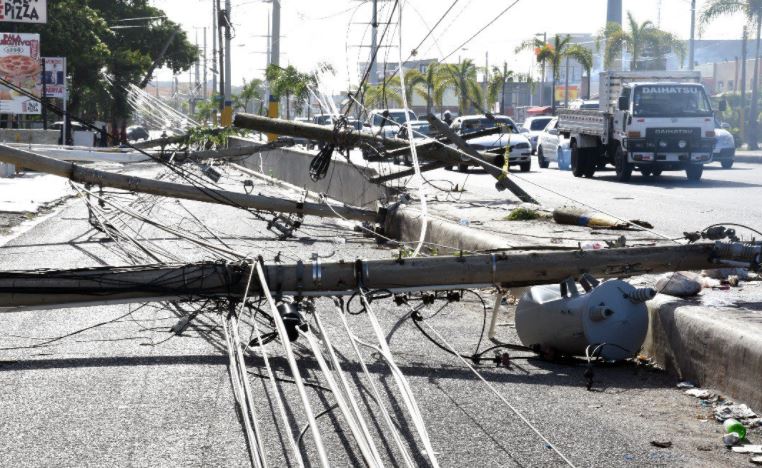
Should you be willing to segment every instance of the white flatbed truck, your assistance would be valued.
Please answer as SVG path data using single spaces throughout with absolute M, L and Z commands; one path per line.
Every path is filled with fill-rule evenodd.
M 689 180 L 700 181 L 704 164 L 711 162 L 716 141 L 714 112 L 705 90 L 700 83 L 700 73 L 691 71 L 654 71 L 648 72 L 603 72 L 600 76 L 599 110 L 563 110 L 559 112 L 559 132 L 570 138 L 572 173 L 577 177 L 593 177 L 596 171 L 610 164 L 614 166 L 617 180 L 624 182 L 630 180 L 633 170 L 637 169 L 645 177 L 658 176 L 664 171 L 685 171 Z M 724 110 L 725 101 L 720 103 L 720 111 Z

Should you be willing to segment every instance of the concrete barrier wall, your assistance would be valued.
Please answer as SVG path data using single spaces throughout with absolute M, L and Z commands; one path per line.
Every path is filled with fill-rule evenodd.
M 344 161 L 334 158 L 324 179 L 317 182 L 312 181 L 309 175 L 309 165 L 316 154 L 298 149 L 284 148 L 253 154 L 238 163 L 247 168 L 284 181 L 296 186 L 313 192 L 324 193 L 329 197 L 347 204 L 355 206 L 375 209 L 379 201 L 387 200 L 391 195 L 390 190 L 375 184 L 368 183 L 366 179 L 377 175 L 375 170 L 354 166 Z M 236 147 L 259 144 L 248 140 L 238 139 L 231 139 L 229 146 Z
M 60 136 L 60 131 L 55 130 L 27 129 L 0 129 L 0 141 L 4 142 L 19 143 L 44 144 L 53 145 L 58 144 L 58 140 Z

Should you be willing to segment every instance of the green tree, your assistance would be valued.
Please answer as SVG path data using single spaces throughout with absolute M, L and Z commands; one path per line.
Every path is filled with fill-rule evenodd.
M 261 101 L 264 96 L 263 80 L 256 78 L 246 82 L 244 79 L 244 85 L 240 93 L 234 96 L 234 108 L 237 110 L 241 110 L 246 111 L 252 101 Z
M 284 97 L 286 106 L 286 119 L 290 120 L 291 116 L 291 103 L 293 98 L 294 105 L 297 112 L 301 112 L 309 96 L 309 88 L 316 86 L 317 82 L 315 74 L 311 74 L 300 72 L 294 67 L 290 65 L 284 68 L 271 64 L 266 71 L 266 78 L 268 81 L 273 95 Z
M 112 55 L 105 40 L 113 35 L 106 22 L 97 11 L 83 4 L 81 0 L 60 0 L 48 2 L 48 24 L 19 24 L 19 31 L 39 33 L 41 37 L 41 55 L 46 56 L 61 56 L 67 58 L 67 73 L 71 78 L 69 92 L 69 109 L 75 113 L 80 113 L 89 118 L 95 119 L 103 108 L 103 104 L 108 101 L 100 71 L 107 63 Z
M 493 66 L 487 89 L 488 101 L 491 103 L 497 102 L 499 94 L 500 108 L 499 114 L 505 114 L 505 89 L 507 83 L 513 81 L 515 75 L 513 71 L 508 69 L 507 62 L 504 62 L 502 68 Z
M 196 102 L 195 109 L 194 119 L 202 123 L 208 123 L 211 119 L 212 114 L 218 110 L 218 106 L 217 93 L 213 93 L 209 99 L 203 100 Z
M 561 62 L 567 55 L 567 51 L 571 44 L 571 37 L 567 35 L 563 37 L 559 35 L 555 35 L 552 40 L 552 44 L 543 41 L 537 38 L 533 38 L 522 43 L 516 50 L 517 53 L 526 50 L 534 50 L 537 62 L 550 66 L 552 74 L 552 81 L 551 106 L 554 112 L 556 107 L 555 91 L 557 82 L 560 76 Z
M 425 86 L 425 76 L 416 70 L 411 69 L 405 71 L 405 98 L 410 106 L 414 95 L 419 93 L 418 92 L 422 86 Z M 394 87 L 396 90 L 401 91 L 400 80 L 399 74 L 395 74 L 394 76 L 387 80 L 387 87 Z
M 626 50 L 630 55 L 630 69 L 635 71 L 654 70 L 666 70 L 666 57 L 671 52 L 675 52 L 682 62 L 685 56 L 685 44 L 675 36 L 658 28 L 649 20 L 639 24 L 632 13 L 628 11 L 627 16 L 628 30 L 623 29 L 619 23 L 609 23 L 596 40 L 599 48 L 604 44 L 604 66 L 609 69 L 615 61 L 621 57 L 622 50 Z
M 475 108 L 480 111 L 484 112 L 480 104 L 483 100 L 483 93 L 477 82 L 477 67 L 471 59 L 465 59 L 456 64 L 443 64 L 439 76 L 439 88 L 435 94 L 440 105 L 445 91 L 448 88 L 453 90 L 458 99 L 458 108 L 461 115 L 467 112 L 470 108 Z
M 703 26 L 720 17 L 730 15 L 742 14 L 750 25 L 756 28 L 756 41 L 755 62 L 752 87 L 750 118 L 747 133 L 747 141 L 750 149 L 758 150 L 758 116 L 759 112 L 758 101 L 760 42 L 762 30 L 762 0 L 709 0 L 702 11 L 700 17 L 700 24 Z
M 593 65 L 593 54 L 589 49 L 579 44 L 571 44 L 566 50 L 566 56 L 577 61 L 584 70 L 586 74 L 587 88 L 586 99 L 590 98 L 591 73 Z
M 385 109 L 391 107 L 402 107 L 402 99 L 401 90 L 392 86 L 387 86 L 384 82 L 377 84 L 364 84 L 362 92 L 362 100 L 363 104 L 367 109 L 380 108 Z
M 416 94 L 426 101 L 426 115 L 431 114 L 436 92 L 440 85 L 441 79 L 440 67 L 437 62 L 433 62 L 426 66 L 426 69 L 424 73 L 419 73 L 420 78 L 417 81 L 413 89 L 415 94 Z

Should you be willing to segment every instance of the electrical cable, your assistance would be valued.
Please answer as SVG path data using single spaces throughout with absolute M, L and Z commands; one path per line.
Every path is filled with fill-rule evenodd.
M 346 332 L 353 350 L 357 358 L 366 380 L 370 386 L 373 395 L 378 403 L 379 408 L 383 419 L 405 463 L 408 468 L 412 468 L 416 466 L 403 441 L 397 426 L 392 419 L 387 409 L 382 402 L 382 397 L 373 377 L 371 375 L 360 351 L 353 333 L 350 328 L 346 317 L 342 311 L 343 304 L 340 298 L 334 298 L 334 311 L 340 320 Z
M 500 399 L 503 403 L 527 425 L 533 432 L 539 436 L 541 440 L 559 456 L 568 466 L 573 467 L 575 466 L 567 457 L 560 452 L 558 448 L 547 439 L 529 420 L 500 393 L 496 390 L 492 384 L 488 381 L 464 358 L 458 353 L 452 345 L 443 338 L 441 334 L 428 323 L 423 320 L 423 324 L 429 328 L 439 339 L 441 342 L 445 343 L 450 350 Z
M 318 454 L 321 465 L 326 468 L 330 466 L 322 441 L 322 437 L 316 423 L 314 414 L 309 400 L 306 394 L 299 369 L 289 340 L 285 325 L 272 296 L 262 266 L 260 262 L 256 262 L 255 265 L 261 289 L 265 294 L 275 322 L 276 328 L 294 379 L 309 423 Z
M 438 468 L 439 464 L 421 413 L 416 401 L 415 397 L 404 375 L 395 362 L 387 341 L 386 340 L 382 329 L 365 295 L 364 291 L 360 287 L 359 291 L 361 299 L 366 310 L 366 316 L 379 343 L 379 347 L 375 347 L 384 358 L 391 371 L 398 388 L 418 434 L 425 448 L 425 454 L 434 468 Z

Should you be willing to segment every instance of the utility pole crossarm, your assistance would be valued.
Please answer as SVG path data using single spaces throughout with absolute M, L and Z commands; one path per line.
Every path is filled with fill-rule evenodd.
M 527 193 L 513 181 L 503 173 L 503 169 L 499 169 L 504 163 L 504 159 L 498 164 L 486 160 L 485 156 L 468 145 L 465 140 L 454 132 L 443 122 L 432 115 L 428 115 L 427 119 L 432 126 L 439 132 L 443 134 L 461 150 L 469 155 L 473 158 L 474 162 L 483 167 L 485 171 L 497 179 L 496 188 L 501 191 L 507 189 L 523 202 L 539 204 L 536 200 Z

